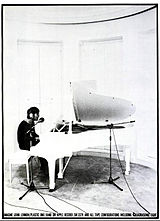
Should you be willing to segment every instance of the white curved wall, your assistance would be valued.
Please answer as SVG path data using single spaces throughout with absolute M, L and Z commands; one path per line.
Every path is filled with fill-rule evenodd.
M 67 106 L 60 104 L 56 105 L 60 97 L 55 98 L 57 93 L 53 88 L 60 86 L 62 95 L 68 93 L 68 82 L 75 80 L 96 79 L 98 83 L 98 91 L 107 95 L 122 97 L 132 101 L 136 106 L 136 112 L 133 117 L 136 121 L 134 129 L 132 127 L 132 162 L 142 162 L 155 168 L 156 163 L 157 149 L 157 141 L 156 132 L 157 128 L 156 109 L 156 94 L 157 90 L 156 85 L 156 18 L 156 14 L 155 9 L 139 15 L 123 19 L 102 23 L 79 25 L 72 25 L 58 26 L 27 23 L 19 21 L 4 20 L 4 80 L 3 84 L 4 88 L 4 138 L 5 154 L 17 148 L 16 134 L 17 126 L 25 115 L 26 107 L 34 101 L 41 109 L 42 115 L 47 116 L 53 122 L 57 116 L 57 112 L 66 111 Z M 32 51 L 28 53 L 28 57 L 32 56 L 36 61 L 29 64 L 30 72 L 22 72 L 23 62 L 23 57 L 20 51 L 19 42 L 21 45 L 28 44 Z M 30 84 L 20 84 L 20 75 L 23 83 L 23 77 L 24 73 L 29 73 L 34 83 Z M 31 99 L 29 104 L 27 100 L 30 95 L 26 96 L 26 91 L 33 91 L 33 85 L 35 85 L 34 91 L 38 91 L 37 99 Z M 49 86 L 42 83 L 48 76 Z M 55 83 L 60 73 L 61 77 L 58 84 Z M 39 95 L 41 88 L 43 84 L 43 94 Z M 48 107 L 45 103 L 47 95 L 48 97 Z M 46 47 L 52 44 L 53 47 Z M 34 76 L 37 70 L 37 77 Z M 53 48 L 58 44 L 58 48 Z M 56 61 L 53 57 L 58 57 Z M 47 89 L 47 94 L 44 93 Z M 22 98 L 20 100 L 20 93 Z M 53 84 L 51 83 L 52 78 Z

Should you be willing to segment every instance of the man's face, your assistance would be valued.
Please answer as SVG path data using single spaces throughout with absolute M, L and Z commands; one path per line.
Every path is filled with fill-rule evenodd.
M 39 117 L 39 114 L 37 113 L 30 113 L 30 119 L 34 120 L 32 121 L 37 121 Z

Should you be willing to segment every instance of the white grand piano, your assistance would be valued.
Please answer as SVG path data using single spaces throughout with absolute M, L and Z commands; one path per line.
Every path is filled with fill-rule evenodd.
M 72 84 L 72 92 L 73 94 L 72 101 L 76 122 L 70 121 L 63 121 L 59 124 L 50 132 L 45 133 L 40 136 L 40 142 L 37 146 L 32 147 L 30 152 L 31 156 L 35 156 L 42 157 L 46 159 L 48 163 L 49 177 L 49 187 L 50 191 L 54 190 L 55 186 L 55 163 L 58 158 L 59 160 L 59 169 L 58 178 L 62 178 L 65 170 L 73 153 L 73 152 L 80 151 L 86 148 L 94 146 L 104 146 L 107 142 L 108 138 L 104 135 L 106 130 L 110 129 L 110 125 L 114 125 L 114 122 L 120 122 L 124 119 L 128 119 L 135 111 L 135 107 L 130 101 L 114 97 L 105 96 L 92 92 L 92 90 L 83 84 L 79 82 Z M 124 130 L 124 125 L 119 124 L 112 128 Z M 128 173 L 129 167 L 129 158 L 126 157 L 126 173 Z M 63 166 L 63 159 L 65 156 L 69 158 L 67 163 Z

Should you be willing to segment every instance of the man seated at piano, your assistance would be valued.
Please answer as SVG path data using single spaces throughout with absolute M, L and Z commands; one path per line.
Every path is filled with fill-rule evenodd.
M 32 146 L 36 146 L 40 141 L 39 135 L 36 133 L 35 128 L 35 123 L 38 122 L 39 116 L 39 112 L 40 112 L 38 108 L 36 107 L 32 107 L 27 110 L 27 119 L 23 120 L 22 121 L 19 125 L 18 127 L 17 134 L 17 139 L 19 146 L 19 147 L 21 150 L 25 150 L 30 151 L 30 150 Z M 46 172 L 46 160 L 42 159 L 44 158 L 38 158 L 40 159 L 41 169 L 42 170 Z
M 31 153 L 34 156 L 42 157 L 46 159 L 48 163 L 49 187 L 50 191 L 54 191 L 56 184 L 56 161 L 58 158 L 59 164 L 59 169 L 58 178 L 63 179 L 66 168 L 71 158 L 75 152 L 83 150 L 87 148 L 94 147 L 100 147 L 108 144 L 107 143 L 106 133 L 110 132 L 112 129 L 116 129 L 125 128 L 118 124 L 130 123 L 132 122 L 119 122 L 126 118 L 130 117 L 135 111 L 135 107 L 130 101 L 119 98 L 106 96 L 90 92 L 87 87 L 81 87 L 81 85 L 76 85 L 75 83 L 76 87 L 72 87 L 73 91 L 73 96 L 68 106 L 71 110 L 59 117 L 53 129 L 48 132 L 41 134 L 41 140 L 36 146 L 32 148 Z M 125 157 L 126 165 L 126 174 L 128 173 L 130 168 L 129 163 L 129 157 Z M 63 160 L 66 155 L 68 159 L 65 165 Z M 117 125 L 113 122 L 118 122 Z M 62 117 L 66 116 L 66 118 Z

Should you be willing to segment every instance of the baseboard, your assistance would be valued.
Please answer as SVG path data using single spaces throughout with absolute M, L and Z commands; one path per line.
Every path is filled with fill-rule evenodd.
M 152 159 L 148 157 L 142 159 L 138 158 L 134 160 L 135 161 L 131 163 L 134 163 L 139 164 L 145 166 L 146 166 L 153 169 L 153 170 L 157 171 L 157 159 L 153 158 Z

